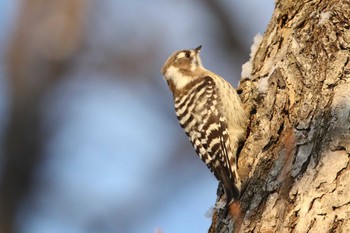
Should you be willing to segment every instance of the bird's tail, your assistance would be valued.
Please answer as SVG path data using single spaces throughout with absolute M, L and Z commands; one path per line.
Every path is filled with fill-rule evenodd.
M 226 168 L 227 169 L 221 169 L 221 178 L 222 184 L 224 188 L 227 200 L 227 205 L 229 205 L 235 201 L 236 201 L 239 199 L 240 195 L 240 181 L 238 177 L 237 176 L 232 179 L 232 175 L 228 174 L 224 174 L 229 172 L 230 171 Z M 235 173 L 234 176 L 236 175 Z

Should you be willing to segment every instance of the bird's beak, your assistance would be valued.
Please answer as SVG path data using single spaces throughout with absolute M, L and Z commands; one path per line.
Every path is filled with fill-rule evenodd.
M 202 45 L 201 45 L 196 48 L 195 49 L 196 53 L 199 53 L 202 47 Z

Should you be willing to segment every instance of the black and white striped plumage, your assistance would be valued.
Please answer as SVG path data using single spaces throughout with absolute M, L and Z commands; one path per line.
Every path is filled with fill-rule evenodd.
M 214 174 L 217 179 L 223 184 L 227 199 L 227 204 L 239 199 L 241 182 L 237 170 L 237 159 L 236 154 L 239 141 L 243 140 L 245 131 L 246 117 L 239 97 L 233 87 L 221 77 L 206 69 L 202 66 L 199 54 L 201 46 L 195 49 L 177 51 L 168 58 L 161 71 L 173 94 L 176 114 L 180 124 L 185 131 L 197 153 L 202 160 Z

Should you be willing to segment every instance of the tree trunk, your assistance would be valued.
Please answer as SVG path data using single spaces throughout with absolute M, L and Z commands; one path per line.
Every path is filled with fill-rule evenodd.
M 250 118 L 249 132 L 243 148 L 239 156 L 240 171 L 249 170 L 249 174 L 244 179 L 241 201 L 241 216 L 233 218 L 223 210 L 218 208 L 214 210 L 213 221 L 208 232 L 350 232 L 350 78 L 350 0 L 329 0 L 293 1 L 281 0 L 276 2 L 275 11 L 260 44 L 254 45 L 257 49 L 243 72 L 248 77 L 242 77 L 239 89 L 243 101 Z

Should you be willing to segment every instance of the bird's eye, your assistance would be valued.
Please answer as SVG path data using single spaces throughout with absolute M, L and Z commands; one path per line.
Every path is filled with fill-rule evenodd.
M 188 52 L 186 52 L 185 55 L 186 58 L 189 58 L 190 57 L 190 53 Z

